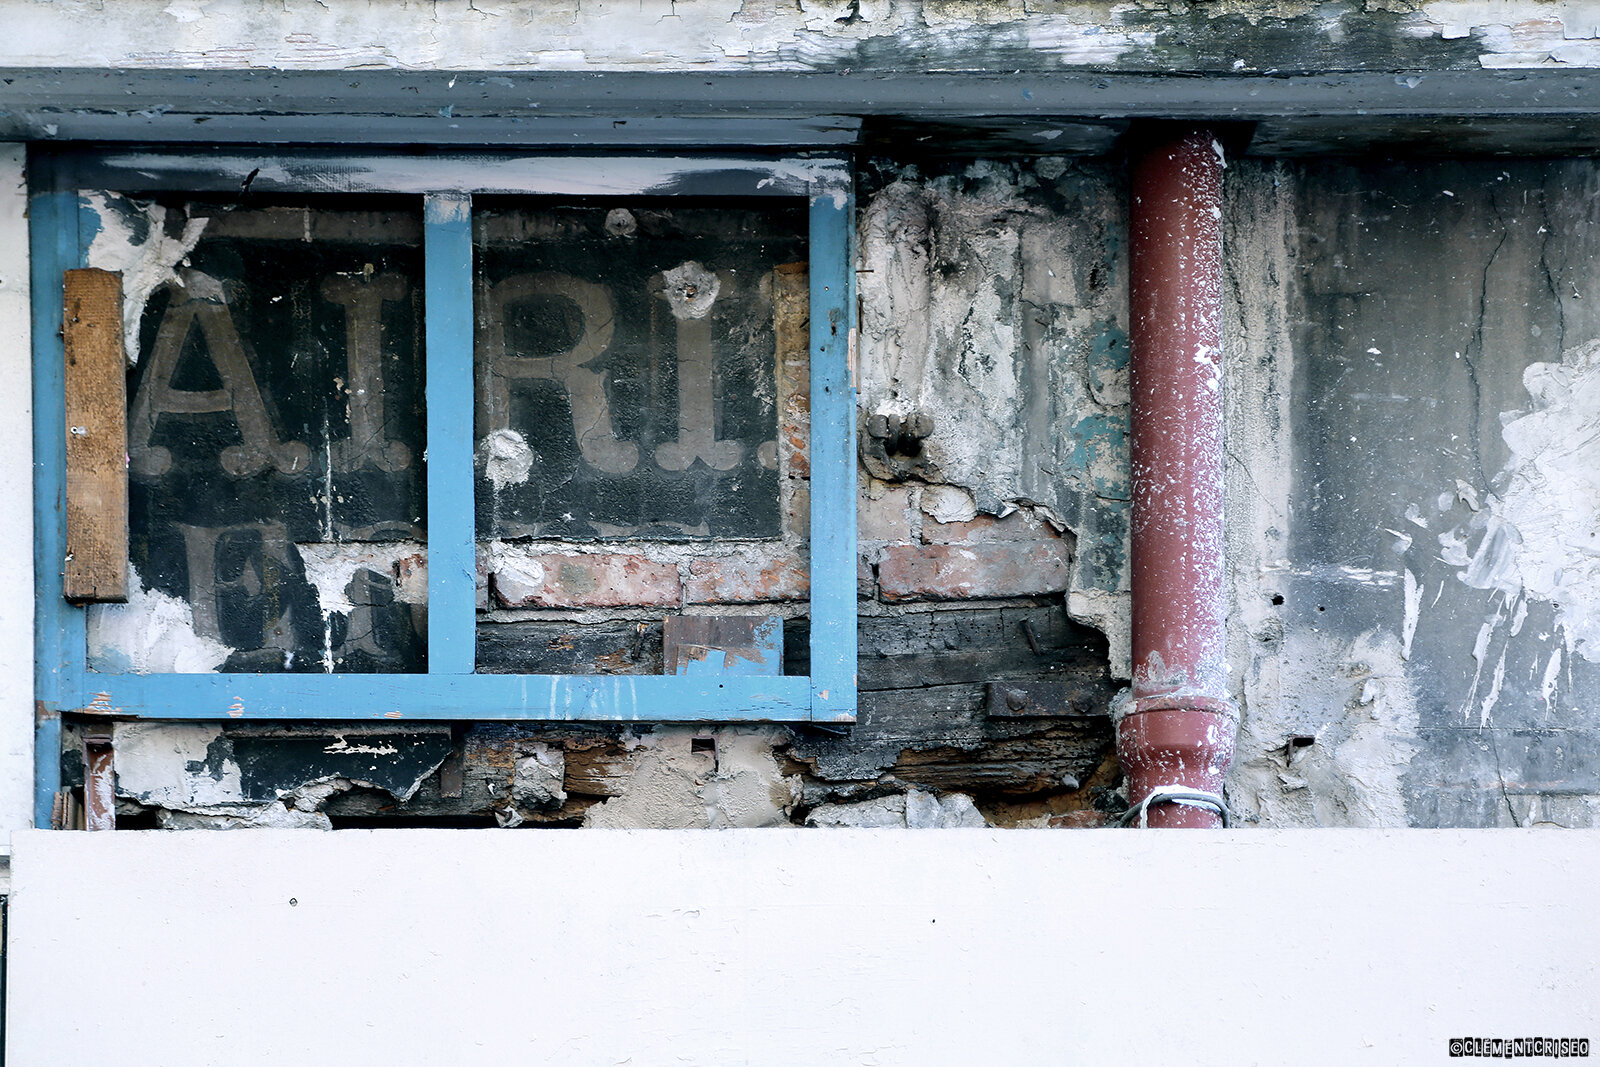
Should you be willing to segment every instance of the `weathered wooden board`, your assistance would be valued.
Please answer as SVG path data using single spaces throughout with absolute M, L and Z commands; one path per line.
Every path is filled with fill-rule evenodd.
M 615 621 L 590 625 L 555 622 L 480 623 L 477 629 L 476 670 L 481 673 L 546 674 L 663 674 L 663 630 L 661 622 Z
M 781 618 L 774 616 L 669 616 L 664 621 L 664 672 L 676 675 L 728 674 L 756 676 L 777 676 L 783 672 L 783 631 Z
M 78 269 L 65 271 L 63 335 L 65 348 L 66 538 L 63 566 L 63 596 L 73 602 L 117 602 L 126 600 L 128 567 L 128 495 L 126 415 L 126 359 L 124 349 L 121 274 L 97 269 Z
M 1035 679 L 990 683 L 987 687 L 987 715 L 992 718 L 1028 718 L 1109 715 L 1108 698 L 1113 690 L 1102 676 L 1079 676 L 1065 678 Z

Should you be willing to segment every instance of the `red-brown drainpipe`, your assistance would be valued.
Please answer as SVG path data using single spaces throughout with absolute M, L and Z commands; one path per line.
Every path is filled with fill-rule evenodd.
M 1223 777 L 1233 757 L 1237 712 L 1228 696 L 1225 664 L 1221 303 L 1221 198 L 1224 161 L 1220 143 L 1208 129 L 1157 127 L 1134 156 L 1130 205 L 1132 422 L 1131 443 L 1133 500 L 1131 558 L 1133 685 L 1117 728 L 1117 748 L 1135 810 L 1155 790 L 1159 796 L 1179 790 L 1222 797 Z M 1221 812 L 1206 803 L 1156 800 L 1144 812 L 1151 827 L 1214 827 L 1223 823 Z

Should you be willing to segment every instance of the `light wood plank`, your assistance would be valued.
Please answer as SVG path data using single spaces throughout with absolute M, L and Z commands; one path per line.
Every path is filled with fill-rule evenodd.
M 120 274 L 97 269 L 78 269 L 65 271 L 63 335 L 65 350 L 66 543 L 63 564 L 63 596 L 73 602 L 118 602 L 126 600 L 128 569 L 128 520 L 126 363 L 122 323 L 122 287 Z

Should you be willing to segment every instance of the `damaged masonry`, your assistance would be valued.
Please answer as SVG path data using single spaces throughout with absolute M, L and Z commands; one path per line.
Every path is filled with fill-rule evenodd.
M 8 1063 L 305 1063 L 333 1051 L 364 1062 L 1013 1064 L 1045 1058 L 1134 1063 L 1423 1063 L 1441 1055 L 1586 1055 L 1600 1017 L 1600 928 L 1588 910 L 1600 857 L 1600 0 L 543 0 L 0 0 L 0 544 L 0 1059 Z M 1090 992 L 1059 997 L 1066 963 L 1134 990 L 1143 976 L 1181 976 L 1156 1012 Z M 290 1004 L 217 989 L 224 967 Z M 1046 1011 L 1016 1010 L 1021 991 L 1049 991 Z
M 1116 185 L 1107 169 L 1052 158 L 1036 169 L 997 163 L 924 181 L 913 168 L 886 171 L 861 213 L 863 270 L 905 282 L 863 289 L 858 598 L 860 715 L 856 727 L 562 727 L 479 723 L 368 731 L 304 726 L 118 724 L 113 731 L 120 826 L 586 825 L 651 826 L 1101 824 L 1122 805 L 1108 713 L 1115 666 L 1126 674 L 1126 353 Z M 805 274 L 771 228 L 794 220 L 616 208 L 595 214 L 490 215 L 482 226 L 484 283 L 500 300 L 480 328 L 478 671 L 586 675 L 672 674 L 662 610 L 713 620 L 757 612 L 782 619 L 781 672 L 804 674 L 811 627 L 805 611 L 808 478 Z M 372 670 L 378 656 L 421 665 L 419 612 L 426 612 L 426 533 L 409 478 L 424 445 L 406 429 L 416 375 L 395 362 L 417 328 L 400 312 L 419 283 L 406 280 L 404 217 L 272 207 L 241 211 L 104 196 L 90 263 L 125 267 L 147 280 L 124 288 L 147 348 L 130 373 L 131 435 L 168 465 L 135 459 L 133 591 L 127 603 L 89 609 L 91 661 L 132 670 Z M 689 445 L 708 511 L 653 514 L 647 471 L 681 467 L 672 433 Z M 632 370 L 629 349 L 677 348 L 677 384 Z M 213 515 L 203 485 L 219 465 L 239 486 Z M 82 782 L 78 725 L 67 723 L 63 783 Z M 710 394 L 686 393 L 699 350 L 717 360 Z M 299 382 L 306 364 L 325 366 L 334 392 L 319 399 Z M 526 422 L 534 404 L 573 413 L 569 430 Z M 246 340 L 281 316 L 277 356 Z M 652 399 L 677 393 L 675 415 L 644 422 Z M 387 448 L 351 451 L 363 419 Z M 649 237 L 678 264 L 651 275 Z M 589 244 L 611 272 L 582 281 Z M 1015 239 L 991 234 L 997 218 L 1018 226 Z M 213 302 L 191 313 L 204 276 Z M 616 266 L 637 254 L 642 268 L 631 279 Z M 739 369 L 736 341 L 755 361 Z
M 1109 825 L 1130 802 L 1114 740 L 1115 696 L 1133 678 L 1128 185 L 1120 160 L 1002 153 L 958 160 L 870 157 L 857 170 L 857 711 L 854 725 L 453 722 L 385 735 L 328 724 L 111 725 L 119 825 L 516 826 Z M 1587 295 L 1596 172 L 1588 161 L 1429 160 L 1410 165 L 1271 158 L 1246 143 L 1229 157 L 1214 218 L 1222 229 L 1222 352 L 1195 355 L 1205 378 L 1224 387 L 1226 671 L 1212 679 L 1238 713 L 1238 750 L 1223 791 L 1234 825 L 1590 826 L 1600 806 L 1591 702 L 1588 438 L 1596 325 Z M 757 678 L 808 674 L 812 454 L 804 220 L 764 206 L 717 212 L 650 198 L 534 210 L 489 202 L 473 231 L 477 257 L 476 672 L 612 679 L 725 672 Z M 400 675 L 428 670 L 429 524 L 423 482 L 420 221 L 385 202 L 227 204 L 102 193 L 87 196 L 89 264 L 121 272 L 129 345 L 130 569 L 127 601 L 88 609 L 90 664 L 104 671 Z M 64 823 L 80 819 L 84 738 L 107 725 L 67 712 L 61 739 Z M 674 628 L 732 620 L 768 635 L 706 642 Z M 357 767 L 341 744 L 385 750 Z

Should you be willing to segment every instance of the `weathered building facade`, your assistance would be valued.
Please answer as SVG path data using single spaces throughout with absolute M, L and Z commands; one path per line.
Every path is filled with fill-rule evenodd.
M 29 473 L 25 382 L 54 328 L 26 249 L 41 242 L 40 196 L 71 188 L 74 265 L 118 273 L 125 344 L 130 534 L 126 601 L 89 606 L 81 636 L 90 673 L 383 674 L 334 717 L 130 715 L 110 682 L 70 706 L 31 695 L 58 612 L 9 618 L 7 819 L 79 823 L 95 745 L 110 748 L 118 826 L 1104 826 L 1126 809 L 1112 703 L 1132 676 L 1128 160 L 1147 122 L 1175 119 L 1212 132 L 1226 161 L 1221 207 L 1228 688 L 1239 730 L 1226 796 L 1236 826 L 1591 826 L 1600 794 L 1593 678 L 1595 349 L 1600 322 L 1591 312 L 1599 16 L 1579 3 L 1267 4 L 749 3 L 654 5 L 269 5 L 215 1 L 171 4 L 13 3 L 0 67 L 6 257 L 0 275 L 11 391 L 12 538 L 54 515 L 52 472 Z M 424 365 L 431 338 L 421 198 L 369 191 L 341 171 L 351 154 L 471 170 L 487 159 L 585 157 L 597 184 L 563 197 L 478 196 L 472 220 L 474 665 L 477 674 L 627 678 L 718 671 L 808 675 L 816 464 L 856 483 L 856 721 L 527 721 L 514 709 L 386 722 L 388 690 L 429 667 L 430 506 Z M 848 470 L 812 443 L 809 293 L 819 267 L 802 204 L 708 198 L 689 180 L 648 194 L 610 191 L 604 160 L 669 155 L 840 164 L 851 176 L 851 360 L 857 420 Z

